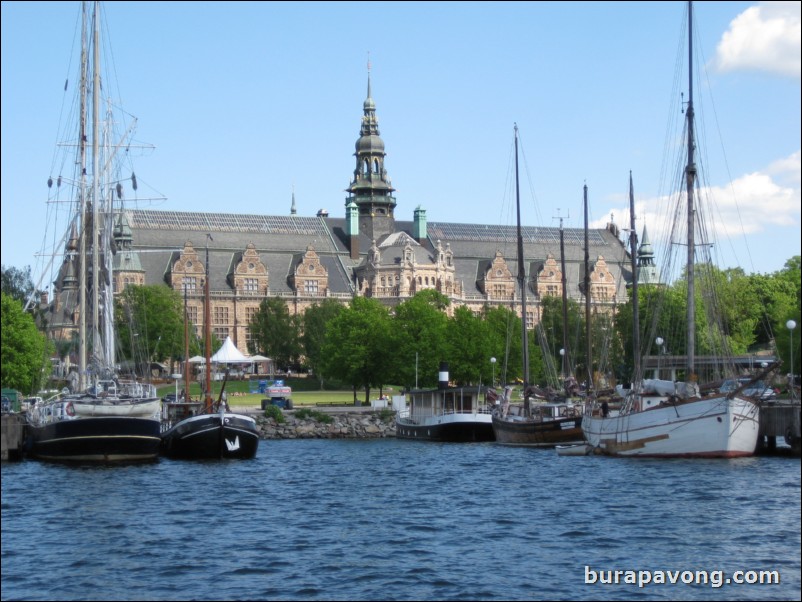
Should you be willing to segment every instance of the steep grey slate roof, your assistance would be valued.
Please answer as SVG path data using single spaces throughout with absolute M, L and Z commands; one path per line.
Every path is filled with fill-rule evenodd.
M 206 233 L 213 236 L 208 243 L 212 291 L 232 290 L 229 278 L 247 244 L 252 243 L 268 270 L 270 293 L 291 293 L 288 280 L 299 258 L 311 243 L 328 272 L 331 292 L 343 293 L 351 291 L 352 271 L 367 254 L 373 241 L 363 234 L 359 236 L 359 260 L 350 259 L 344 218 L 246 215 L 226 213 L 200 213 L 144 210 L 127 210 L 126 216 L 132 232 L 134 250 L 138 251 L 148 284 L 166 284 L 170 268 L 187 240 L 192 243 L 201 260 L 205 262 Z M 516 227 L 429 221 L 427 226 L 428 238 L 422 247 L 415 247 L 418 262 L 431 261 L 438 240 L 445 250 L 448 244 L 453 252 L 457 281 L 462 284 L 466 295 L 480 294 L 476 282 L 498 250 L 502 252 L 513 275 L 517 273 Z M 602 254 L 619 284 L 619 299 L 625 298 L 625 285 L 631 278 L 628 256 L 624 244 L 608 229 L 589 230 L 591 265 Z M 527 268 L 533 278 L 538 267 L 550 253 L 560 262 L 559 228 L 522 227 Z M 564 232 L 566 271 L 570 297 L 578 297 L 583 273 L 584 251 L 584 230 L 565 228 Z M 412 236 L 414 222 L 398 220 L 395 231 Z M 377 241 L 383 253 L 383 262 L 389 249 Z

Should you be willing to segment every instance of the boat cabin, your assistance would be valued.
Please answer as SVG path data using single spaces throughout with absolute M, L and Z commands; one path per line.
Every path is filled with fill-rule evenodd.
M 491 413 L 486 397 L 487 387 L 473 387 L 454 387 L 442 389 L 413 390 L 409 392 L 410 403 L 409 408 L 410 417 L 419 419 L 431 416 L 440 416 L 446 414 L 458 414 Z
M 532 419 L 545 421 L 575 417 L 581 415 L 581 409 L 571 403 L 530 403 L 530 411 Z M 509 407 L 508 416 L 524 418 L 524 411 L 523 404 L 515 404 Z
M 167 430 L 172 426 L 185 419 L 199 414 L 202 412 L 204 404 L 202 401 L 175 401 L 162 403 L 162 420 L 163 430 Z

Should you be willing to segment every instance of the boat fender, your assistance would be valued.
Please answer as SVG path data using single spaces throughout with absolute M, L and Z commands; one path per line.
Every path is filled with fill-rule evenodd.
M 635 400 L 633 403 L 633 412 L 640 412 L 641 410 L 641 405 L 640 400 Z
M 73 404 L 71 402 L 66 405 L 65 410 L 66 414 L 71 417 L 75 416 L 75 412 Z

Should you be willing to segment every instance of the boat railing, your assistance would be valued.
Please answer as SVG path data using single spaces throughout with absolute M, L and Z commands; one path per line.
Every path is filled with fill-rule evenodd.
M 35 425 L 43 425 L 75 418 L 75 413 L 71 401 L 55 400 L 54 401 L 35 404 L 27 413 L 28 422 Z
M 430 418 L 438 416 L 453 415 L 467 415 L 484 414 L 491 415 L 494 409 L 488 405 L 484 405 L 477 408 L 437 408 L 433 410 L 429 407 L 425 408 L 407 408 L 398 412 L 398 418 L 403 420 L 422 419 Z

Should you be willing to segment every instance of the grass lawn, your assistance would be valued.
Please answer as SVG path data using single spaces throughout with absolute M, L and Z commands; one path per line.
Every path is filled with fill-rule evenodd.
M 314 406 L 319 403 L 353 404 L 353 392 L 349 390 L 306 390 L 310 384 L 317 386 L 317 382 L 306 379 L 289 379 L 284 382 L 293 388 L 292 399 L 294 406 Z M 229 381 L 226 385 L 229 406 L 256 407 L 261 407 L 261 400 L 267 396 L 261 393 L 249 393 L 249 381 Z M 162 397 L 169 393 L 175 393 L 176 389 L 175 384 L 171 383 L 157 387 L 158 395 Z M 197 398 L 200 393 L 200 385 L 194 381 L 190 386 L 190 393 L 193 398 Z M 217 381 L 212 382 L 213 398 L 218 399 L 222 382 Z M 365 391 L 360 389 L 357 393 L 358 402 L 362 403 L 365 399 Z M 385 388 L 383 393 L 390 394 L 400 388 L 394 386 L 392 390 Z M 379 390 L 371 390 L 371 398 L 378 398 Z M 183 388 L 183 383 L 179 382 L 179 393 Z

